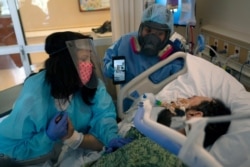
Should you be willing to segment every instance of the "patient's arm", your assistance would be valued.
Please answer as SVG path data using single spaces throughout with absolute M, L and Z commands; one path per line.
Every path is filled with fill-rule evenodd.
M 102 150 L 102 149 L 104 145 L 93 136 L 94 135 L 89 134 L 85 134 L 83 139 L 80 145 L 81 148 L 94 150 L 98 151 Z

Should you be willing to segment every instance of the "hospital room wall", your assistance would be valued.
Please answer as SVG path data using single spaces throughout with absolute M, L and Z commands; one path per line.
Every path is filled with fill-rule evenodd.
M 222 0 L 218 1 L 212 0 L 205 0 L 199 1 L 197 0 L 197 15 L 196 19 L 199 24 L 201 22 L 200 28 L 201 32 L 205 35 L 205 39 L 207 37 L 210 39 L 206 39 L 210 45 L 214 45 L 216 40 L 219 42 L 217 47 L 219 51 L 224 49 L 224 44 L 226 43 L 228 44 L 228 48 L 226 56 L 229 56 L 235 54 L 235 50 L 239 48 L 239 59 L 231 61 L 231 67 L 234 67 L 235 73 L 236 80 L 237 79 L 245 85 L 246 89 L 250 91 L 250 69 L 246 65 L 243 70 L 243 73 L 240 81 L 239 73 L 241 73 L 242 66 L 247 60 L 248 53 L 250 50 L 250 23 L 249 19 L 250 13 L 249 7 L 250 5 L 250 1 L 248 0 L 234 1 L 236 0 Z
M 245 63 L 247 51 L 250 50 L 250 23 L 249 18 L 250 14 L 250 10 L 248 9 L 250 5 L 250 1 L 248 0 L 234 1 L 236 0 L 222 0 L 218 1 L 204 0 L 202 1 L 197 1 L 197 10 L 196 8 L 197 13 L 196 20 L 197 18 L 197 23 L 200 27 L 201 30 L 206 28 L 208 25 L 215 29 L 210 28 L 210 32 L 217 34 L 218 39 L 225 38 L 232 38 L 230 39 L 222 39 L 226 42 L 233 43 L 232 49 L 234 52 L 234 47 L 238 45 L 243 49 L 242 55 L 240 55 L 240 62 Z M 224 32 L 219 32 L 220 28 Z M 232 52 L 228 54 L 234 54 Z M 224 48 L 219 48 L 222 49 Z
M 234 31 L 244 34 L 246 34 L 250 36 L 250 23 L 249 19 L 250 13 L 249 7 L 250 5 L 250 1 L 248 0 L 234 1 L 236 0 L 222 0 L 218 1 L 214 0 L 196 0 L 196 21 L 197 23 L 195 29 L 195 40 L 200 31 L 200 29 L 205 25 L 212 25 L 225 28 Z M 185 35 L 185 28 L 181 27 L 175 27 L 175 30 L 183 35 Z
M 23 20 L 24 32 L 42 31 L 46 30 L 65 29 L 71 28 L 88 27 L 94 27 L 102 25 L 105 20 L 110 20 L 110 10 L 83 11 L 85 12 L 81 11 L 79 5 L 79 1 L 75 0 L 76 1 L 62 0 L 51 0 L 46 3 L 47 14 L 45 18 L 44 15 L 45 13 L 36 6 L 30 4 L 29 0 L 27 4 L 21 5 L 20 9 L 20 13 Z M 42 15 L 44 17 L 37 17 L 38 14 Z M 34 15 L 34 17 L 30 17 L 30 15 Z
M 245 33 L 250 35 L 250 23 L 249 19 L 250 13 L 249 7 L 250 5 L 250 1 L 248 0 L 234 1 L 236 0 L 219 0 L 221 1 L 213 0 L 201 0 L 203 1 L 196 0 L 197 8 L 196 7 L 197 15 L 197 21 L 199 22 L 200 19 L 202 19 L 203 24 L 211 24 L 230 29 L 240 32 Z

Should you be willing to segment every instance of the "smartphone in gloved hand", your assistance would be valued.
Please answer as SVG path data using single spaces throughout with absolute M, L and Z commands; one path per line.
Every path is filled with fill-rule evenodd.
M 67 135 L 68 131 L 68 116 L 67 112 L 62 112 L 64 111 L 56 113 L 53 117 L 49 122 L 46 131 L 46 133 L 49 138 L 54 141 L 61 139 Z
M 62 111 L 59 116 L 56 117 L 55 122 L 56 123 L 58 123 L 62 118 L 64 113 Z
M 126 76 L 126 64 L 125 57 L 123 56 L 115 56 L 114 58 L 113 56 L 112 62 L 114 70 L 113 81 L 114 84 L 120 84 L 125 82 Z

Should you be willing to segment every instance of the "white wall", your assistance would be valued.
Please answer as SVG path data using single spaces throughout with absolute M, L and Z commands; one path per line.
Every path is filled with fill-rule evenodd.
M 196 18 L 198 22 L 201 17 L 203 21 L 203 25 L 206 24 L 211 24 L 230 29 L 236 31 L 241 32 L 246 34 L 250 34 L 250 1 L 248 0 L 196 0 L 196 9 L 197 13 Z

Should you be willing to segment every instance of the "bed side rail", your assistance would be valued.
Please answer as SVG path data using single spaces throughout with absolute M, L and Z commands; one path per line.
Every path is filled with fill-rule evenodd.
M 125 113 L 123 110 L 123 99 L 127 98 L 132 100 L 133 101 L 137 100 L 143 93 L 151 93 L 155 94 L 159 92 L 166 84 L 170 82 L 176 78 L 180 75 L 186 73 L 187 69 L 186 64 L 187 63 L 184 63 L 184 67 L 178 72 L 165 79 L 159 83 L 155 84 L 150 80 L 148 76 L 150 75 L 160 68 L 178 58 L 183 58 L 185 62 L 187 53 L 183 52 L 177 52 L 172 55 L 166 59 L 158 63 L 152 67 L 148 69 L 138 76 L 132 80 L 123 87 L 121 89 L 117 97 L 117 102 L 118 114 L 119 118 L 123 119 L 125 115 Z

